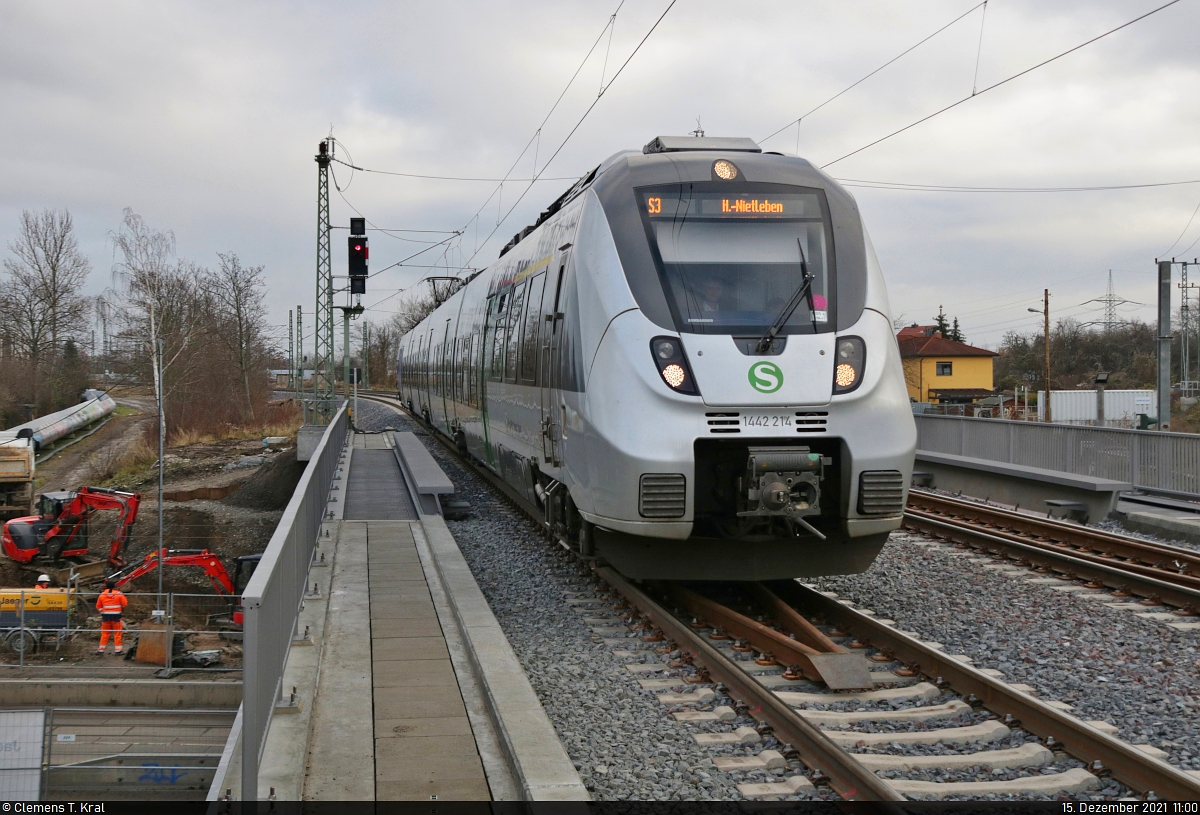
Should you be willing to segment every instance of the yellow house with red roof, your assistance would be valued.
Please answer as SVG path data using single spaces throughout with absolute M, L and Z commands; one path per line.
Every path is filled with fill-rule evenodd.
M 994 395 L 993 374 L 993 361 L 998 354 L 989 350 L 943 338 L 936 326 L 914 326 L 902 328 L 897 337 L 909 395 L 912 401 L 946 404 L 970 404 L 980 399 Z

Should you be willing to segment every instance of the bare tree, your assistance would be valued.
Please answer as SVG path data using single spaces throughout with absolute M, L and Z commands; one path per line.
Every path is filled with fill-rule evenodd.
M 395 385 L 395 365 L 399 341 L 404 332 L 401 327 L 402 316 L 394 313 L 387 321 L 381 324 L 370 323 L 370 339 L 368 353 L 372 384 L 378 384 L 390 387 Z
M 244 267 L 237 255 L 231 252 L 227 254 L 218 253 L 220 267 L 217 272 L 206 277 L 205 284 L 219 326 L 215 338 L 225 346 L 240 374 L 246 401 L 246 407 L 251 419 L 255 418 L 254 402 L 251 392 L 251 376 L 260 378 L 269 354 L 266 341 L 266 309 L 263 302 L 264 294 L 263 266 Z
M 38 398 L 37 385 L 45 363 L 58 359 L 64 341 L 73 338 L 75 328 L 82 324 L 87 311 L 87 301 L 78 293 L 90 271 L 90 265 L 80 250 L 73 232 L 73 222 L 69 211 L 44 210 L 39 215 L 26 210 L 22 213 L 20 230 L 16 240 L 8 245 L 14 257 L 5 259 L 4 264 L 8 277 L 0 286 L 0 316 L 4 321 L 6 351 L 27 359 L 32 369 L 35 403 Z
M 395 322 L 401 333 L 405 333 L 413 328 L 436 309 L 439 304 L 434 292 L 427 293 L 416 293 L 401 300 L 395 318 Z
M 150 370 L 156 394 L 166 400 L 192 380 L 190 376 L 200 361 L 202 355 L 193 352 L 204 332 L 207 309 L 204 300 L 203 269 L 187 261 L 173 262 L 175 242 L 173 233 L 153 230 L 131 208 L 125 208 L 122 229 L 109 235 L 120 260 L 114 267 L 114 277 L 119 289 L 117 296 L 109 299 L 110 305 L 119 302 L 123 327 L 121 334 L 130 367 L 135 371 Z M 164 340 L 162 382 L 154 362 L 158 339 Z

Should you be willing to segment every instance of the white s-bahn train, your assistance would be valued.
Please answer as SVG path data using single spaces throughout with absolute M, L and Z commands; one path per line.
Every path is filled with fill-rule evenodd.
M 397 363 L 400 401 L 498 476 L 562 543 L 589 557 L 599 557 L 632 578 L 756 580 L 864 571 L 901 521 L 913 464 L 916 434 L 879 265 L 852 195 L 806 160 L 763 151 L 750 139 L 658 137 L 642 150 L 616 153 L 571 188 L 508 244 L 497 261 L 474 277 L 402 338 Z

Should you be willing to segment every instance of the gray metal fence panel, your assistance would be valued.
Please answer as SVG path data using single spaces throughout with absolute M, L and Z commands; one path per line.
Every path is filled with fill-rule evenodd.
M 203 800 L 210 786 L 235 714 L 230 710 L 172 710 L 141 708 L 47 708 L 45 712 L 45 744 L 42 765 L 42 800 L 56 801 L 103 800 L 157 800 L 162 801 Z
M 1173 493 L 1200 498 L 1200 435 L 972 418 L 924 414 L 914 416 L 918 432 L 918 451 L 938 452 L 1128 482 L 1141 489 Z
M 324 433 L 262 557 L 242 596 L 244 641 L 241 800 L 256 800 L 259 763 L 274 706 L 279 696 L 283 672 L 327 502 L 331 484 L 348 429 L 347 406 L 343 403 Z

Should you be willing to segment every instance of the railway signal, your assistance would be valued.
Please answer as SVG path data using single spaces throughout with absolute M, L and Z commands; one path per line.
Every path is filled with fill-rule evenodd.
M 349 262 L 349 274 L 351 282 L 351 294 L 365 294 L 365 285 L 368 274 L 368 259 L 369 255 L 368 240 L 366 236 L 352 236 L 348 238 Z

